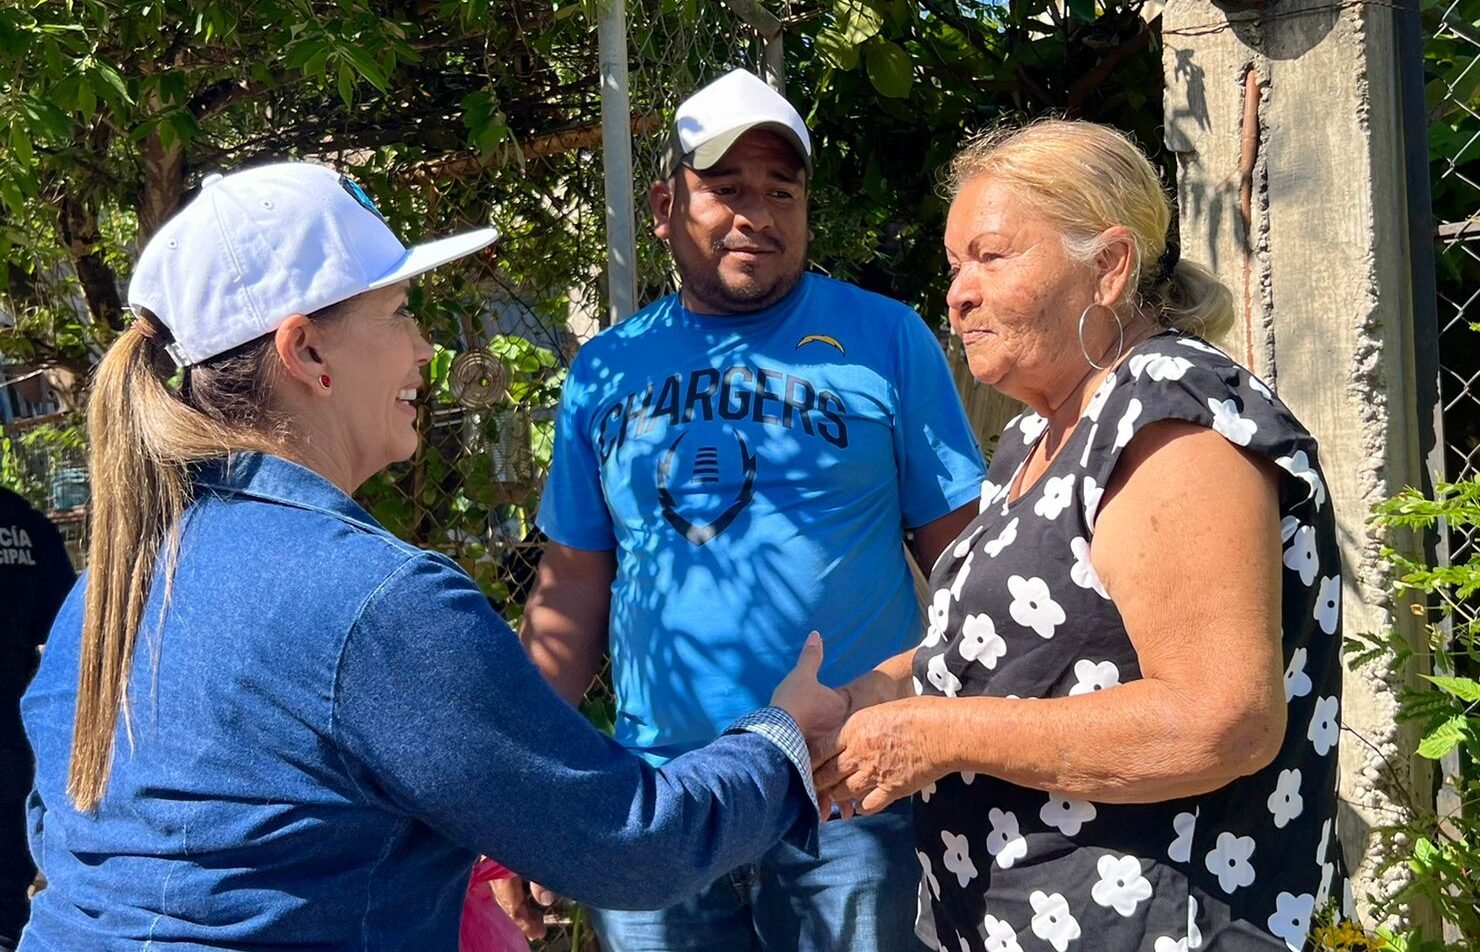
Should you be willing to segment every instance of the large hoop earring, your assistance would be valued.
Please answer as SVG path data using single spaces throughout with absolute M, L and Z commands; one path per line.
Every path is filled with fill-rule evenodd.
M 1097 370 L 1104 370 L 1114 365 L 1120 358 L 1123 352 L 1124 344 L 1124 326 L 1118 314 L 1111 308 L 1093 301 L 1082 312 L 1078 322 L 1078 341 L 1082 354 L 1090 366 Z M 1110 312 L 1116 321 L 1118 334 L 1117 347 L 1114 357 L 1105 365 L 1097 364 L 1089 354 L 1085 342 L 1084 336 L 1085 320 L 1090 310 L 1096 307 L 1101 307 Z

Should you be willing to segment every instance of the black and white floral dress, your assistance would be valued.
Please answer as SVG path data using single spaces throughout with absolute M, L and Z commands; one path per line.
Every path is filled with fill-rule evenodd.
M 928 630 L 913 662 L 917 694 L 1049 698 L 1109 689 L 1141 677 L 1136 654 L 1119 613 L 1089 562 L 1097 508 L 1120 454 L 1142 427 L 1171 418 L 1210 427 L 1247 452 L 1266 458 L 1286 472 L 1280 486 L 1283 647 L 1288 724 L 1283 746 L 1270 766 L 1208 794 L 1149 804 L 1113 805 L 1081 801 L 983 776 L 955 773 L 921 792 L 916 799 L 916 839 L 937 938 L 943 952 L 1054 952 L 1142 950 L 1146 952 L 1302 948 L 1314 910 L 1343 895 L 1345 878 L 1335 839 L 1341 578 L 1334 520 L 1313 438 L 1259 379 L 1200 338 L 1167 331 L 1139 344 L 1098 389 L 1080 422 L 1039 480 L 1011 503 L 1008 490 L 1045 428 L 1044 418 L 1028 412 L 1007 425 L 990 468 L 979 516 L 942 555 L 932 572 Z

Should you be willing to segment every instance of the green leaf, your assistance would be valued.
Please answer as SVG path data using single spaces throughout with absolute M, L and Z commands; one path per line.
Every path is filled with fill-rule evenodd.
M 1454 715 L 1441 723 L 1425 735 L 1419 744 L 1417 751 L 1420 756 L 1435 760 L 1442 758 L 1466 739 L 1467 733 L 1466 719 L 1464 715 Z
M 10 141 L 12 153 L 22 166 L 28 168 L 34 163 L 34 152 L 30 138 L 19 119 L 14 119 L 11 124 L 10 131 Z
M 1470 703 L 1480 702 L 1480 681 L 1471 678 L 1440 676 L 1430 676 L 1424 675 L 1424 679 L 1432 683 L 1441 690 L 1463 701 Z
M 866 70 L 872 84 L 881 95 L 893 98 L 907 98 L 914 80 L 913 63 L 908 53 L 895 43 L 885 40 L 878 40 L 866 46 Z
M 861 45 L 879 33 L 883 26 L 884 19 L 881 13 L 867 0 L 839 0 L 835 9 L 837 32 L 849 43 L 855 46 Z
M 352 107 L 354 100 L 354 77 L 352 69 L 347 62 L 341 61 L 339 66 L 337 82 L 339 94 L 346 107 Z
M 857 46 L 840 32 L 829 27 L 819 31 L 816 37 L 816 47 L 823 60 L 835 68 L 847 71 L 857 67 L 859 59 Z
M 125 82 L 121 75 L 112 66 L 105 63 L 98 63 L 92 73 L 98 81 L 125 103 L 133 104 L 133 100 L 130 96 Z
M 90 123 L 96 111 L 96 96 L 90 84 L 86 82 L 80 82 L 77 87 L 76 96 L 77 109 L 81 114 L 85 122 Z

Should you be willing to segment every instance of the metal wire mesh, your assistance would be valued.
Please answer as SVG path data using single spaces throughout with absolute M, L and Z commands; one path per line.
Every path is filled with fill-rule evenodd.
M 1477 6 L 1469 0 L 1451 0 L 1428 14 L 1426 52 L 1430 115 L 1431 173 L 1437 224 L 1436 254 L 1440 341 L 1440 391 L 1443 413 L 1445 477 L 1453 482 L 1480 477 L 1480 302 L 1480 54 L 1480 33 L 1474 21 Z M 1480 548 L 1480 531 L 1452 532 L 1450 558 L 1455 565 L 1467 561 Z
M 648 186 L 670 173 L 665 162 L 673 112 L 690 93 L 732 69 L 742 67 L 759 73 L 763 41 L 741 16 L 723 1 L 687 2 L 680 0 L 641 0 L 630 5 L 630 96 L 634 114 L 651 117 L 633 141 L 633 163 L 638 223 L 638 302 L 648 303 L 676 289 L 676 279 L 668 252 L 646 226 Z

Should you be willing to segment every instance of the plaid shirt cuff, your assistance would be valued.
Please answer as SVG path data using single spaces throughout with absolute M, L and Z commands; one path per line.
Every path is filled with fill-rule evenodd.
M 794 766 L 802 780 L 805 792 L 814 814 L 817 812 L 817 797 L 814 785 L 811 759 L 804 735 L 792 716 L 780 707 L 768 706 L 743 716 L 731 724 L 725 732 L 747 731 L 758 734 L 775 744 Z

